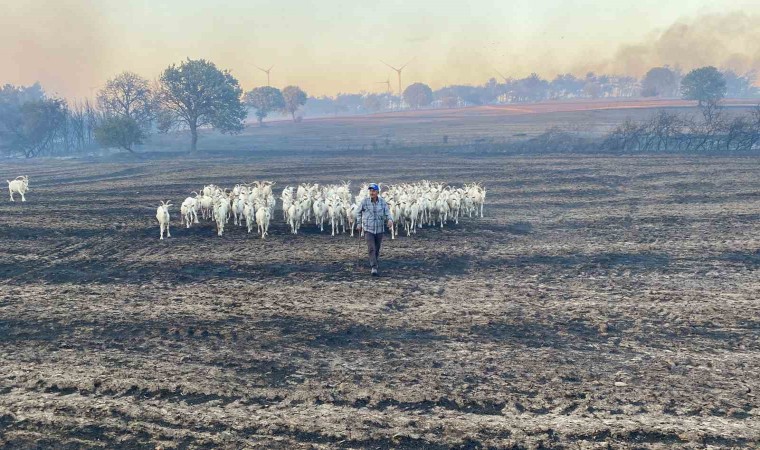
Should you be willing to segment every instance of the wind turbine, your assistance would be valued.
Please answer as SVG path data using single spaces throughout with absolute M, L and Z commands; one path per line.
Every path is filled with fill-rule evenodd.
M 260 67 L 256 66 L 254 67 L 256 67 L 263 72 L 267 74 L 267 86 L 270 86 L 270 71 L 272 70 L 273 66 L 269 66 L 271 67 L 268 69 L 264 69 Z
M 389 93 L 391 92 L 390 81 L 390 76 L 388 76 L 388 78 L 386 81 L 376 82 L 376 84 L 386 84 L 387 88 L 387 93 Z
M 397 72 L 398 77 L 399 93 L 399 98 L 403 97 L 402 96 L 401 86 L 401 73 L 404 68 L 410 63 L 411 63 L 414 58 L 412 58 L 405 64 L 399 68 L 394 67 L 388 64 L 381 60 L 380 61 L 387 66 Z

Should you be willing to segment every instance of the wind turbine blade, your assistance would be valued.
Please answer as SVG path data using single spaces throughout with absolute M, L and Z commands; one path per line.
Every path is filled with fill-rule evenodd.
M 404 68 L 412 62 L 416 57 L 414 57 L 411 59 L 399 69 L 397 70 L 403 70 L 403 68 Z
M 396 68 L 381 60 L 379 61 L 381 62 L 385 65 L 394 70 L 398 72 L 401 69 L 396 69 Z

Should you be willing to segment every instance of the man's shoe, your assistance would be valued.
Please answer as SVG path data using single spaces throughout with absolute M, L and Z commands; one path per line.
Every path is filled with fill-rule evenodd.
M 371 271 L 371 276 L 379 276 L 378 270 L 376 268 L 372 268 Z

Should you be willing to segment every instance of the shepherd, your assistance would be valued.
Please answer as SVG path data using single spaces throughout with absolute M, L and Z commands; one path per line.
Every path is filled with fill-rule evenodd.
M 369 260 L 371 270 L 371 276 L 379 276 L 378 268 L 378 264 L 385 223 L 390 229 L 393 225 L 393 218 L 387 202 L 379 196 L 380 189 L 377 184 L 373 183 L 368 185 L 369 197 L 364 198 L 357 209 L 356 216 L 357 230 L 361 232 L 363 228 L 368 248 Z

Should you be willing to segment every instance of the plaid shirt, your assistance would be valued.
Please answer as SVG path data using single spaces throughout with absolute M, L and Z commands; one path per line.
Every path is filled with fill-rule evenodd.
M 383 233 L 385 229 L 385 222 L 393 219 L 392 215 L 387 203 L 383 198 L 378 196 L 378 201 L 373 203 L 370 197 L 364 198 L 360 205 L 358 205 L 356 216 L 356 222 L 360 223 L 365 232 L 374 234 Z

